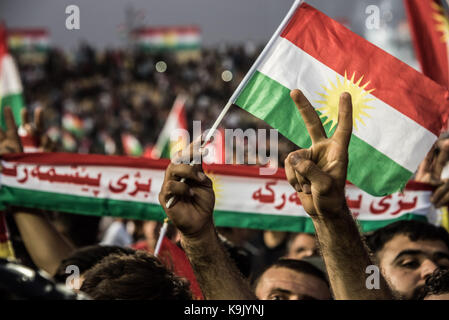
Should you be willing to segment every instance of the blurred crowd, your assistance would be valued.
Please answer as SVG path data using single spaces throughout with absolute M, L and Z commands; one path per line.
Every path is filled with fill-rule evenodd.
M 116 154 L 123 154 L 123 146 L 120 138 L 123 133 L 134 135 L 144 148 L 155 144 L 177 95 L 182 93 L 187 95 L 186 110 L 187 122 L 191 133 L 193 120 L 199 120 L 203 130 L 209 129 L 261 50 L 254 45 L 236 46 L 224 46 L 214 49 L 202 49 L 197 58 L 184 61 L 172 53 L 152 53 L 135 50 L 96 50 L 84 42 L 77 50 L 70 54 L 56 49 L 50 49 L 44 61 L 38 64 L 24 62 L 18 59 L 26 104 L 31 110 L 39 106 L 43 108 L 50 137 L 60 143 L 60 150 L 83 153 Z M 265 123 L 237 107 L 233 107 L 220 125 L 224 128 L 269 128 Z M 282 162 L 288 152 L 294 149 L 293 144 L 281 136 L 279 157 Z M 156 68 L 158 62 L 163 64 L 161 68 Z M 227 71 L 227 78 L 221 75 Z

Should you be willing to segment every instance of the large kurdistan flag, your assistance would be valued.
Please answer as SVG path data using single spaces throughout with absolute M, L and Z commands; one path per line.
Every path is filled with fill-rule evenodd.
M 297 88 L 301 90 L 319 113 L 328 136 L 332 135 L 337 123 L 339 95 L 346 91 L 352 95 L 354 127 L 349 148 L 348 180 L 368 193 L 378 196 L 390 194 L 403 188 L 438 137 L 449 116 L 449 92 L 437 83 L 355 34 L 345 27 L 307 4 L 297 1 L 286 19 L 287 23 L 265 48 L 252 70 L 252 75 L 241 91 L 237 90 L 231 101 L 267 123 L 300 147 L 309 147 L 311 142 L 300 114 L 289 95 L 290 90 Z

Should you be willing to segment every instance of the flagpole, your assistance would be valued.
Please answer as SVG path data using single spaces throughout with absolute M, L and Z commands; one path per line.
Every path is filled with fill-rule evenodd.
M 243 89 L 247 84 L 270 50 L 273 46 L 274 42 L 278 39 L 282 31 L 289 22 L 296 10 L 301 4 L 304 0 L 295 0 L 295 1 L 282 21 L 272 36 L 269 41 L 260 54 L 236 89 L 221 112 L 206 136 L 200 150 L 202 150 L 211 138 L 226 114 L 238 98 Z M 174 195 L 166 202 L 166 208 L 169 209 L 173 203 L 174 199 Z M 180 182 L 185 182 L 185 178 L 181 178 Z M 191 161 L 190 165 L 192 166 L 195 164 Z
M 159 254 L 163 239 L 164 238 L 167 231 L 169 218 L 165 218 L 164 221 L 163 225 L 161 229 L 159 237 L 155 248 L 154 255 L 156 258 Z
M 252 66 L 233 94 L 230 99 L 231 104 L 235 102 L 243 89 L 247 84 L 265 57 L 272 47 L 274 43 L 278 38 L 285 27 L 289 22 L 296 10 L 301 4 L 304 0 L 295 0 L 292 6 L 273 35 Z

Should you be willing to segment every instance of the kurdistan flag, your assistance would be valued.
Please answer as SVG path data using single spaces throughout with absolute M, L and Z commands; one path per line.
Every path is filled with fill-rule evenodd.
M 13 51 L 17 52 L 30 51 L 39 51 L 44 52 L 49 49 L 50 40 L 49 35 L 47 30 L 43 29 L 8 29 L 8 42 L 9 48 Z
M 21 121 L 20 113 L 22 108 L 24 107 L 24 102 L 22 94 L 22 87 L 19 74 L 14 61 L 10 54 L 8 52 L 8 48 L 6 40 L 6 30 L 4 25 L 0 25 L 0 104 L 1 108 L 0 121 L 1 128 L 5 128 L 5 124 L 3 116 L 3 108 L 7 106 L 11 107 L 17 124 L 20 125 Z
M 269 124 L 300 147 L 309 147 L 311 142 L 300 114 L 289 95 L 290 90 L 297 88 L 301 90 L 319 113 L 328 136 L 332 135 L 337 125 L 339 95 L 346 91 L 352 95 L 354 127 L 349 148 L 348 180 L 370 194 L 379 196 L 393 193 L 404 187 L 438 137 L 449 116 L 449 94 L 446 89 L 352 32 L 343 26 L 307 4 L 297 1 L 292 8 L 278 31 L 264 50 L 251 70 L 249 81 L 243 82 L 231 99 L 232 102 Z
M 181 95 L 176 98 L 176 99 L 168 116 L 165 124 L 158 138 L 156 145 L 152 150 L 151 157 L 155 159 L 164 158 L 171 158 L 172 154 L 184 148 L 188 144 L 187 137 L 178 135 L 177 132 L 179 133 L 186 132 L 187 128 L 187 123 L 185 113 L 185 104 L 188 97 Z

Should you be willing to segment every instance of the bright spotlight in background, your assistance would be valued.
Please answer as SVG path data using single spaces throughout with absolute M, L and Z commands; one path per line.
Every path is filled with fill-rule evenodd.
M 167 69 L 167 64 L 163 61 L 158 61 L 155 66 L 157 72 L 162 73 L 166 71 Z
M 222 72 L 221 77 L 224 82 L 228 82 L 232 80 L 233 76 L 232 72 L 228 70 L 226 70 Z

